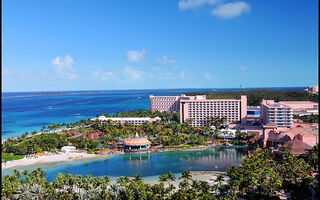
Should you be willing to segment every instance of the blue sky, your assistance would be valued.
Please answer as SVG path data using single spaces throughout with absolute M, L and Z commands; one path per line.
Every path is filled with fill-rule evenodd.
M 2 92 L 18 91 L 100 90 L 166 88 L 237 88 L 242 84 L 246 87 L 279 87 L 318 85 L 318 1 L 314 0 L 303 1 L 299 0 L 246 0 L 240 1 L 228 0 L 73 0 L 2 0 Z

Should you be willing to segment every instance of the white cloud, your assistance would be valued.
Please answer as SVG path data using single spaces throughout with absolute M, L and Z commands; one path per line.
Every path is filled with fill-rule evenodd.
M 131 79 L 136 80 L 142 78 L 145 73 L 142 71 L 136 70 L 131 68 L 127 66 L 126 66 L 120 70 L 122 71 L 120 72 L 123 78 L 126 79 Z
M 211 80 L 212 80 L 212 75 L 209 73 L 205 73 L 204 76 L 206 79 Z
M 250 12 L 250 5 L 245 2 L 241 1 L 237 2 L 229 3 L 219 5 L 218 7 L 212 10 L 211 14 L 214 16 L 218 16 L 218 17 L 226 19 L 238 17 L 244 13 L 246 13 Z
M 180 78 L 182 79 L 186 78 L 186 71 L 184 70 L 182 70 L 180 74 Z
M 109 70 L 99 69 L 95 70 L 92 72 L 92 76 L 97 79 L 104 81 L 110 80 L 121 81 L 134 80 L 138 80 L 140 79 L 148 76 L 151 75 L 139 70 L 134 69 L 128 66 L 124 66 L 124 67 L 118 70 Z
M 242 66 L 240 67 L 241 71 L 247 71 L 248 67 L 246 66 Z
M 179 9 L 181 10 L 194 9 L 198 8 L 206 4 L 211 5 L 215 4 L 218 0 L 180 0 L 178 6 L 179 4 Z
M 166 65 L 171 64 L 176 64 L 176 60 L 172 59 L 168 59 L 168 57 L 166 56 L 162 56 L 162 58 L 161 59 L 157 59 L 156 62 L 158 64 Z
M 96 70 L 95 69 L 92 73 L 92 75 L 96 78 L 100 79 L 101 80 L 111 80 L 115 78 L 115 76 L 114 72 L 110 71 L 107 71 L 100 69 Z
M 131 62 L 137 62 L 145 60 L 145 56 L 146 50 L 144 49 L 140 50 L 142 51 L 138 51 L 132 50 L 128 51 L 126 55 L 126 59 Z
M 73 62 L 73 58 L 68 54 L 64 57 L 59 57 L 59 56 L 52 60 L 51 65 L 52 63 L 52 67 L 54 78 L 60 79 L 64 79 L 71 80 L 76 78 L 77 76 L 73 67 L 72 66 Z

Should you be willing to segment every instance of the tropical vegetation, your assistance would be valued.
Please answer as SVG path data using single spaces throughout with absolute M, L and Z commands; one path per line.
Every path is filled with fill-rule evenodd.
M 160 144 L 166 147 L 178 146 L 185 147 L 189 147 L 201 145 L 206 145 L 208 140 L 218 139 L 216 137 L 225 120 L 224 118 L 212 117 L 207 121 L 216 127 L 216 133 L 209 127 L 193 127 L 188 123 L 179 123 L 179 112 L 152 112 L 149 110 L 136 110 L 124 112 L 116 113 L 111 117 L 160 117 L 161 121 L 154 122 L 153 124 L 144 124 L 139 126 L 128 124 L 118 124 L 111 120 L 104 122 L 97 120 L 93 121 L 90 119 L 73 123 L 51 124 L 42 128 L 43 134 L 39 134 L 32 132 L 33 134 L 26 133 L 16 138 L 10 138 L 3 142 L 2 153 L 12 153 L 15 155 L 20 155 L 31 154 L 39 152 L 48 151 L 54 152 L 58 150 L 62 147 L 71 144 L 78 149 L 83 149 L 92 152 L 98 149 L 99 144 L 106 146 L 114 145 L 122 140 L 133 136 L 137 133 L 143 137 L 147 137 L 155 146 Z M 66 128 L 63 130 L 52 132 L 61 128 Z M 109 114 L 102 114 L 109 117 Z
M 315 115 L 314 114 L 310 115 L 298 116 L 293 116 L 294 119 L 298 119 L 301 120 L 306 123 L 319 123 L 319 115 Z

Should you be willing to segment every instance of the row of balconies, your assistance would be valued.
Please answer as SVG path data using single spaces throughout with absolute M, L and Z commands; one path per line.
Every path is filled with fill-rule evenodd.
M 190 102 L 190 104 L 239 104 L 239 102 L 235 101 L 210 101 L 212 102 L 208 101 L 204 101 L 206 102 Z

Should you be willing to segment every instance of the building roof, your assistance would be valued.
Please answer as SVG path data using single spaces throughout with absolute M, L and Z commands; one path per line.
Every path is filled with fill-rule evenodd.
M 292 135 L 289 133 L 282 132 L 279 134 L 277 134 L 272 131 L 269 134 L 269 136 L 267 140 L 269 141 L 278 142 L 287 142 L 291 140 L 292 139 Z
M 149 145 L 152 143 L 146 138 L 132 138 L 124 140 L 124 145 L 129 146 L 136 146 L 145 145 Z
M 317 102 L 305 101 L 281 101 L 278 103 L 291 104 L 310 104 L 314 105 L 315 104 L 319 104 Z
M 99 116 L 101 117 L 90 119 L 92 120 L 96 120 L 96 119 L 104 121 L 110 120 L 115 121 L 148 121 L 152 118 L 148 117 L 111 117 Z
M 313 148 L 309 145 L 300 140 L 296 137 L 294 139 L 288 142 L 285 143 L 291 147 L 291 153 L 295 155 L 299 155 L 308 153 L 308 150 Z

